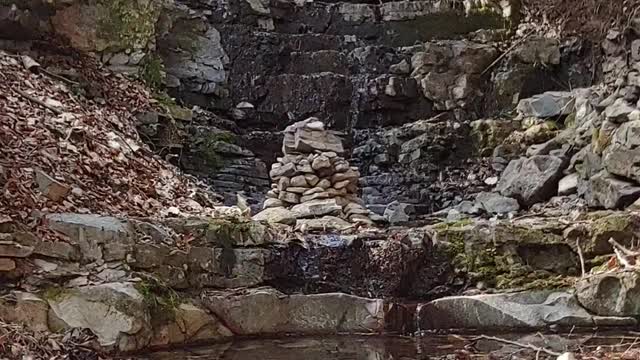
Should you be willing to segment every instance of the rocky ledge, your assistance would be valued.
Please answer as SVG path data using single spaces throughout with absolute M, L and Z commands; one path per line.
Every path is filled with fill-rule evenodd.
M 52 214 L 45 217 L 49 227 L 65 235 L 65 241 L 44 241 L 10 223 L 4 223 L 0 256 L 2 278 L 9 287 L 0 306 L 0 317 L 6 321 L 21 323 L 37 331 L 61 331 L 67 329 L 90 329 L 101 348 L 111 351 L 130 351 L 174 345 L 216 341 L 252 335 L 372 334 L 461 329 L 541 329 L 553 327 L 633 326 L 640 315 L 640 306 L 634 296 L 638 284 L 636 272 L 612 272 L 605 266 L 608 238 L 628 245 L 640 230 L 640 215 L 623 212 L 605 212 L 572 220 L 532 218 L 515 220 L 440 223 L 419 228 L 358 231 L 317 235 L 299 233 L 289 226 L 256 222 L 240 218 L 217 219 L 187 218 L 158 221 L 75 214 Z M 579 277 L 580 255 L 590 275 Z M 521 287 L 518 293 L 503 292 Z

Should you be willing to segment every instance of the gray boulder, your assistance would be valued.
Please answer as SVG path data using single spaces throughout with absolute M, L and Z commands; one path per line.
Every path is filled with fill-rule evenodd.
M 409 221 L 411 217 L 415 210 L 413 205 L 405 203 L 401 203 L 397 201 L 391 202 L 393 203 L 388 204 L 384 212 L 384 216 L 390 224 L 397 224 Z
M 558 182 L 566 165 L 564 160 L 555 156 L 545 155 L 541 155 L 528 158 L 523 158 L 512 160 L 502 174 L 500 180 L 497 185 L 496 190 L 505 196 L 517 199 L 520 204 L 525 207 L 529 207 L 533 204 L 547 200 L 556 194 Z
M 579 302 L 588 310 L 595 314 L 603 316 L 631 316 L 636 317 L 640 316 L 640 274 L 634 271 L 627 272 L 605 273 L 592 275 L 579 280 L 576 285 L 576 294 Z
M 596 207 L 603 207 L 607 209 L 616 209 L 623 208 L 631 204 L 640 197 L 640 187 L 635 184 L 613 177 L 605 171 L 601 171 L 590 178 L 586 184 L 587 188 L 584 196 L 587 201 L 589 206 Z
M 506 197 L 501 195 L 497 193 L 489 192 L 482 192 L 476 195 L 476 203 L 478 207 L 491 214 L 504 214 L 513 212 L 517 212 L 520 208 L 518 201 L 512 198 Z
M 575 103 L 575 96 L 570 92 L 545 92 L 545 93 L 521 100 L 517 107 L 518 112 L 524 116 L 529 117 L 546 118 L 570 114 L 574 111 Z
M 130 283 L 109 283 L 100 285 L 91 286 L 65 291 L 48 299 L 50 309 L 50 326 L 61 328 L 74 328 L 89 329 L 97 336 L 101 346 L 114 348 L 120 351 L 130 351 L 142 348 L 149 342 L 151 335 L 150 322 L 143 295 Z
M 419 325 L 421 330 L 476 329 L 481 330 L 498 329 L 539 329 L 553 325 L 568 326 L 621 325 L 632 325 L 637 322 L 632 318 L 613 318 L 593 316 L 580 306 L 575 297 L 568 293 L 551 291 L 531 291 L 511 294 L 486 294 L 474 296 L 458 296 L 442 298 L 423 305 L 419 311 Z
M 296 294 L 292 295 L 286 295 L 272 288 L 257 288 L 230 292 L 209 292 L 203 299 L 205 305 L 237 335 L 292 334 L 308 335 L 323 334 L 334 334 L 338 332 L 353 333 L 378 333 L 384 330 L 384 305 L 382 300 L 365 298 L 339 293 L 330 293 L 311 295 Z
M 559 181 L 558 188 L 558 195 L 569 195 L 574 193 L 577 191 L 578 181 L 578 173 L 573 173 L 564 177 Z

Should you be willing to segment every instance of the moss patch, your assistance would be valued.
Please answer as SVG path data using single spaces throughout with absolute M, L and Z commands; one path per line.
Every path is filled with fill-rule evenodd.
M 151 319 L 152 325 L 159 324 L 164 324 L 175 320 L 176 316 L 176 309 L 182 301 L 176 292 L 167 286 L 152 278 L 148 278 L 136 284 L 135 287 L 143 297 L 143 301 L 149 312 Z
M 155 34 L 155 25 L 160 14 L 160 5 L 158 0 L 150 0 L 146 2 L 141 1 L 123 0 L 99 0 L 98 3 L 105 9 L 98 20 L 97 27 L 97 31 L 100 37 L 107 39 L 113 44 L 118 44 L 116 48 L 108 49 L 114 52 L 129 49 L 141 49 L 146 47 L 147 43 Z
M 219 132 L 207 134 L 201 143 L 197 146 L 197 151 L 202 157 L 205 161 L 207 165 L 215 170 L 217 170 L 223 167 L 223 160 L 219 153 L 216 151 L 217 147 L 216 148 L 217 143 L 222 142 L 234 144 L 236 140 L 234 134 L 227 132 Z
M 164 65 L 162 59 L 158 55 L 154 54 L 150 54 L 145 57 L 142 63 L 140 70 L 140 76 L 147 86 L 153 90 L 158 91 L 163 88 L 165 80 L 165 70 Z M 169 95 L 163 94 L 167 97 Z

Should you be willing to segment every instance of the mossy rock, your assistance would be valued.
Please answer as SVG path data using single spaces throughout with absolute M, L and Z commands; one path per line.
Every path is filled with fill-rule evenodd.
M 249 220 L 228 218 L 230 219 L 212 219 L 209 223 L 204 235 L 204 239 L 207 246 L 229 248 L 247 246 L 255 246 L 265 244 L 271 240 L 267 227 L 265 225 Z

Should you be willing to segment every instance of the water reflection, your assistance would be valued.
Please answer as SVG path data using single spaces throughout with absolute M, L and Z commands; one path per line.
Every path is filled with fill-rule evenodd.
M 448 336 L 433 337 L 427 342 L 410 338 L 392 337 L 338 337 L 302 338 L 246 340 L 232 343 L 154 353 L 140 358 L 146 360 L 191 359 L 223 360 L 388 360 L 431 359 L 435 356 L 444 356 L 454 354 L 456 349 L 464 348 L 464 339 Z

